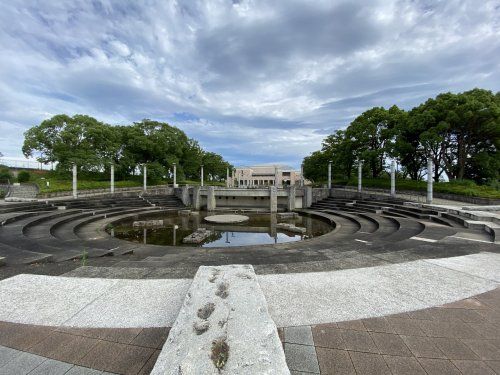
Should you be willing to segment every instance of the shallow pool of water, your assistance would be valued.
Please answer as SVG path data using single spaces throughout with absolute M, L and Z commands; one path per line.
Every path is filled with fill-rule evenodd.
M 138 243 L 172 246 L 194 246 L 207 248 L 214 247 L 227 247 L 266 244 L 283 243 L 297 241 L 322 235 L 332 230 L 332 226 L 324 221 L 304 216 L 291 219 L 279 219 L 276 214 L 252 214 L 244 213 L 251 218 L 247 222 L 235 224 L 211 224 L 205 221 L 206 212 L 202 212 L 198 215 L 182 216 L 177 213 L 157 213 L 128 218 L 107 228 L 108 233 L 118 238 Z M 182 240 L 200 228 L 210 229 L 210 236 L 198 244 L 184 244 Z M 293 233 L 283 229 L 276 228 L 277 223 L 284 223 L 293 224 L 297 227 L 305 228 L 304 234 Z M 163 220 L 154 227 L 134 227 L 134 222 L 139 220 Z

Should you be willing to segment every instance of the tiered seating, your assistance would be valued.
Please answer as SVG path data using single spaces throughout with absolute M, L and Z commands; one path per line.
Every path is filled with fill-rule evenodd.
M 92 197 L 86 198 L 82 198 L 67 200 L 57 201 L 57 205 L 62 205 L 68 208 L 94 208 L 117 207 L 145 207 L 152 206 L 145 200 L 139 196 L 113 196 L 108 196 Z
M 143 195 L 143 199 L 149 203 L 156 206 L 165 208 L 170 209 L 182 209 L 183 205 L 180 199 L 173 195 Z
M 140 196 L 102 196 L 98 197 L 60 200 L 48 202 L 36 202 L 8 204 L 0 207 L 0 256 L 5 264 L 27 264 L 49 262 L 57 262 L 82 258 L 94 258 L 109 255 L 129 253 L 136 245 L 112 238 L 103 232 L 98 230 L 103 221 L 129 216 L 133 214 L 143 214 L 161 209 Z M 182 204 L 176 199 L 164 199 L 169 209 L 183 208 Z M 88 232 L 88 228 L 92 228 L 92 232 Z M 79 237 L 79 232 L 85 234 Z
M 331 222 L 333 230 L 325 235 L 302 241 L 269 245 L 203 249 L 196 248 L 156 246 L 129 242 L 114 238 L 105 231 L 106 227 L 133 216 L 139 217 L 154 211 L 166 211 L 182 209 L 183 205 L 175 196 L 146 195 L 142 196 L 106 196 L 0 206 L 0 255 L 6 265 L 48 262 L 62 262 L 81 258 L 85 253 L 91 265 L 104 268 L 100 270 L 86 267 L 78 271 L 79 276 L 106 276 L 105 268 L 109 266 L 112 270 L 107 275 L 128 277 L 126 273 L 147 274 L 151 277 L 190 277 L 202 265 L 251 263 L 260 272 L 299 272 L 374 266 L 417 259 L 453 256 L 480 251 L 498 251 L 498 246 L 491 243 L 494 235 L 485 231 L 479 223 L 474 226 L 468 218 L 451 213 L 406 204 L 399 200 L 378 201 L 373 199 L 359 200 L 330 198 L 317 202 L 310 208 L 297 211 Z M 476 242 L 467 242 L 467 236 Z M 73 262 L 77 268 L 82 262 Z

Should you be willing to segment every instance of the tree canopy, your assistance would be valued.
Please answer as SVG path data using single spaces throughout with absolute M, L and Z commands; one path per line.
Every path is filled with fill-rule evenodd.
M 173 170 L 173 163 L 177 164 L 177 175 L 179 180 L 200 178 L 200 165 L 204 165 L 205 176 L 217 182 L 226 178 L 226 168 L 233 167 L 218 154 L 204 151 L 195 140 L 191 139 L 181 130 L 169 124 L 146 119 L 126 126 L 112 126 L 85 115 L 76 115 L 72 117 L 63 114 L 54 116 L 31 128 L 25 132 L 25 139 L 22 150 L 25 157 L 35 157 L 41 164 L 57 163 L 57 170 L 69 171 L 74 162 L 82 172 L 99 172 L 108 170 L 113 162 L 118 178 L 136 173 L 144 163 L 148 166 L 148 179 L 157 181 Z
M 390 158 L 395 158 L 401 165 L 403 177 L 418 181 L 426 172 L 427 159 L 431 158 L 435 166 L 433 178 L 437 181 L 445 176 L 449 180 L 458 180 L 469 179 L 481 183 L 498 180 L 500 169 L 500 94 L 481 89 L 474 89 L 461 93 L 443 93 L 408 111 L 404 111 L 396 106 L 386 109 L 382 107 L 374 107 L 364 112 L 352 121 L 345 130 L 339 130 L 325 139 L 321 150 L 314 152 L 303 160 L 305 177 L 313 181 L 325 181 L 328 160 L 332 160 L 334 175 L 343 178 L 350 178 L 358 158 L 364 162 L 363 173 L 377 178 L 385 172 Z

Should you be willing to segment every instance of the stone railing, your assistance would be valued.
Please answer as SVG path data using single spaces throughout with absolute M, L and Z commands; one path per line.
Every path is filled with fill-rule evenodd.
M 161 185 L 151 186 L 147 188 L 145 193 L 142 186 L 133 187 L 115 188 L 114 194 L 117 195 L 127 196 L 128 195 L 149 195 L 162 194 L 173 195 L 174 188 L 169 186 Z M 102 188 L 98 189 L 78 190 L 78 197 L 85 197 L 107 195 L 111 195 L 110 188 Z M 60 192 L 38 193 L 37 198 L 44 198 L 67 197 L 72 197 L 72 191 L 62 191 Z

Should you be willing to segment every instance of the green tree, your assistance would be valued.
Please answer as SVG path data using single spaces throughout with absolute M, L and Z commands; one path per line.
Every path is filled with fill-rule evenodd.
M 72 163 L 76 163 L 80 169 L 88 171 L 97 171 L 103 168 L 105 164 L 109 163 L 119 150 L 119 135 L 108 125 L 104 124 L 89 116 L 81 115 L 76 115 L 72 117 L 65 115 L 58 115 L 44 121 L 39 125 L 31 128 L 25 134 L 25 139 L 22 150 L 26 158 L 35 156 L 38 161 L 45 164 L 52 162 L 58 162 L 58 169 L 69 170 Z
M 389 109 L 387 110 L 382 107 L 375 107 L 363 113 L 354 120 L 348 127 L 346 131 L 346 138 L 350 140 L 353 145 L 352 150 L 354 155 L 365 162 L 369 167 L 373 178 L 378 177 L 385 168 L 385 161 L 393 148 L 392 146 L 394 135 L 394 116 Z M 397 106 L 392 111 L 398 111 Z

